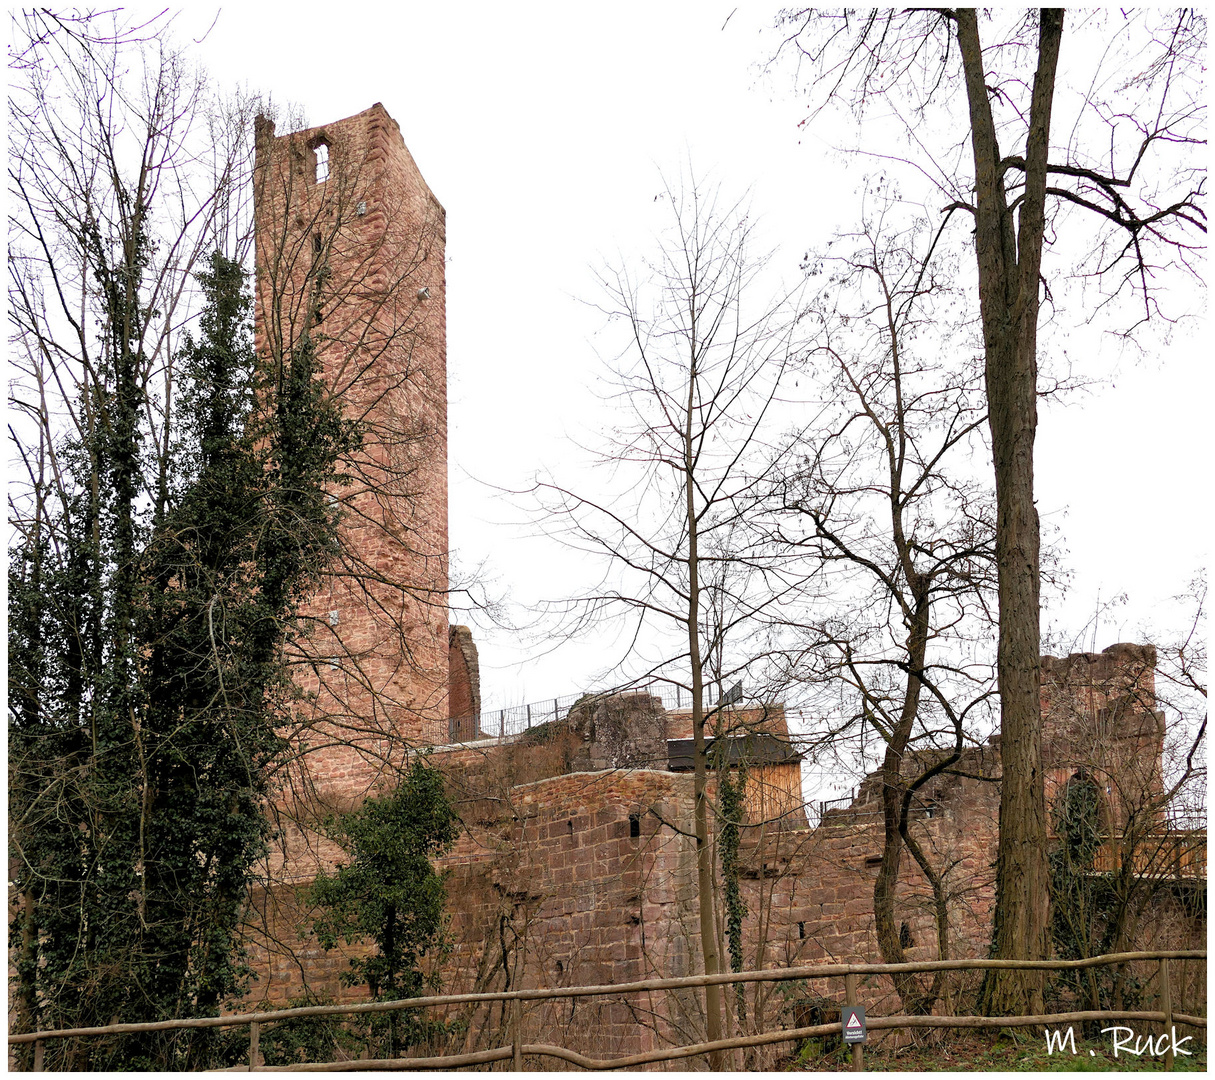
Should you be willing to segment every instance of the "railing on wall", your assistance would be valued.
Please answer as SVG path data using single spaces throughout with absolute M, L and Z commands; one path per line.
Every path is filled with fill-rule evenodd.
M 499 709 L 483 710 L 478 717 L 476 733 L 469 733 L 464 741 L 487 738 L 505 738 L 520 734 L 537 726 L 566 718 L 573 706 L 581 701 L 605 698 L 617 694 L 648 694 L 661 699 L 663 706 L 668 712 L 691 709 L 691 695 L 686 689 L 666 683 L 652 683 L 594 693 L 572 694 Z M 718 695 L 706 691 L 704 705 L 706 709 L 715 708 L 718 702 Z
M 307 1007 L 216 1017 L 33 1032 L 9 1035 L 9 1046 L 35 1043 L 33 1070 L 41 1071 L 45 1041 L 54 1039 L 98 1037 L 180 1029 L 248 1026 L 250 1032 L 248 1065 L 216 1071 L 332 1071 L 450 1069 L 511 1060 L 516 1071 L 523 1069 L 524 1058 L 552 1058 L 593 1070 L 634 1068 L 647 1064 L 720 1054 L 726 1051 L 842 1034 L 841 1022 L 776 1030 L 714 1041 L 667 1047 L 615 1058 L 597 1059 L 558 1046 L 522 1043 L 522 1007 L 525 1002 L 696 988 L 705 986 L 843 978 L 845 1004 L 856 1004 L 856 976 L 995 969 L 1061 971 L 1151 961 L 1158 964 L 1157 1010 L 1088 1010 L 1014 1017 L 915 1015 L 868 1016 L 867 1029 L 926 1028 L 993 1029 L 1112 1020 L 1128 1020 L 1163 1024 L 1166 1034 L 1175 1024 L 1206 1029 L 1207 1017 L 1184 1013 L 1184 1001 L 1173 1001 L 1170 962 L 1207 959 L 1206 950 L 1123 952 L 1074 961 L 978 960 L 925 961 L 900 964 L 823 964 L 706 976 L 641 980 L 624 984 L 430 996 L 392 1002 Z M 492 1002 L 510 1003 L 509 1043 L 477 1052 L 430 1057 L 350 1060 L 264 1067 L 259 1060 L 259 1038 L 264 1025 L 297 1018 L 363 1014 Z M 854 1069 L 862 1062 L 854 1045 Z M 1172 1066 L 1171 1048 L 1166 1054 L 1166 1070 Z
M 684 688 L 667 683 L 649 684 L 582 694 L 571 694 L 517 706 L 481 711 L 476 733 L 468 732 L 461 741 L 492 738 L 500 740 L 516 736 L 547 723 L 564 720 L 575 705 L 583 701 L 601 699 L 617 694 L 647 694 L 659 698 L 667 712 L 691 709 L 691 694 Z M 1165 808 L 1165 836 L 1172 847 L 1171 863 L 1176 877 L 1206 878 L 1206 814 L 1204 809 L 1171 805 Z M 821 824 L 827 812 L 834 809 L 847 810 L 853 807 L 856 790 L 845 796 L 828 800 L 809 799 L 805 804 L 807 821 L 811 828 Z M 1110 839 L 1102 846 L 1097 858 L 1096 872 L 1115 872 L 1121 868 L 1121 857 L 1117 839 Z M 853 809 L 849 820 L 882 816 L 880 807 L 875 806 Z M 720 700 L 706 688 L 705 710 L 716 708 Z M 790 732 L 790 742 L 805 749 L 805 738 Z M 932 807 L 922 805 L 919 809 L 931 817 Z M 1137 863 L 1145 861 L 1141 852 L 1135 856 Z M 1178 839 L 1174 834 L 1187 834 L 1191 837 Z M 453 720 L 453 741 L 457 723 Z

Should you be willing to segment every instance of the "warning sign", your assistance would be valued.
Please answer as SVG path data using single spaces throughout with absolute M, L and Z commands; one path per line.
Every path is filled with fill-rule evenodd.
M 863 1006 L 841 1006 L 841 1017 L 844 1040 L 846 1044 L 862 1043 L 866 1041 L 865 1011 Z

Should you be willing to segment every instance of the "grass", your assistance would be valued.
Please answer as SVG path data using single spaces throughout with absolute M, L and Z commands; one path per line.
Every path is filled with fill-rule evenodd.
M 1065 1049 L 1049 1054 L 1043 1037 L 1019 1033 L 985 1033 L 941 1032 L 919 1036 L 914 1044 L 898 1047 L 866 1045 L 863 1064 L 866 1071 L 1005 1071 L 1009 1072 L 1086 1071 L 1164 1071 L 1165 1059 L 1145 1053 L 1138 1056 L 1121 1048 L 1115 1057 L 1112 1035 L 1101 1035 L 1091 1040 L 1082 1038 L 1078 1030 L 1075 1035 L 1075 1055 L 1069 1043 Z M 834 1040 L 808 1040 L 796 1058 L 785 1063 L 793 1071 L 849 1071 L 852 1063 L 848 1051 Z M 1206 1071 L 1206 1047 L 1195 1037 L 1183 1045 L 1193 1056 L 1175 1055 L 1173 1071 Z M 1178 1031 L 1179 1038 L 1186 1034 L 1203 1035 L 1187 1028 Z

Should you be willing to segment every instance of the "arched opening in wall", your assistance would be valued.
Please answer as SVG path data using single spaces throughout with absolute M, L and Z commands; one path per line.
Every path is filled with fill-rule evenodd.
M 1103 842 L 1107 824 L 1107 811 L 1101 789 L 1083 767 L 1070 778 L 1056 797 L 1053 816 L 1054 831 L 1059 845 L 1059 855 L 1066 866 L 1078 869 L 1093 867 Z
M 317 184 L 323 183 L 329 179 L 329 143 L 321 137 L 310 146 L 314 156 L 315 170 L 314 177 Z

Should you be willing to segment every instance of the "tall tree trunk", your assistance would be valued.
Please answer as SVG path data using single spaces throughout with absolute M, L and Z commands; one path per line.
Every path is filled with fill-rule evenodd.
M 882 859 L 874 887 L 874 912 L 877 937 L 883 960 L 890 964 L 904 963 L 905 959 L 895 918 L 894 901 L 903 848 L 901 825 L 905 784 L 902 774 L 903 761 L 918 712 L 922 684 L 920 676 L 925 661 L 931 609 L 931 605 L 925 594 L 928 583 L 917 576 L 910 584 L 917 597 L 907 644 L 907 682 L 899 721 L 887 745 L 882 767 L 883 850 Z M 925 996 L 918 980 L 913 974 L 891 976 L 905 1011 L 922 1011 Z
M 1050 119 L 1063 20 L 1062 9 L 1040 11 L 1039 65 L 1035 76 L 1025 158 L 1025 188 L 1018 202 L 1019 222 L 1015 223 L 1004 186 L 1004 171 L 989 100 L 975 11 L 964 8 L 957 13 L 957 28 L 968 97 L 976 180 L 976 248 L 997 503 L 996 545 L 999 605 L 998 675 L 1001 704 L 1001 750 L 1002 776 L 993 955 L 998 958 L 1044 958 L 1048 949 L 1048 875 L 1041 742 L 1039 611 L 1039 523 L 1034 503 L 1033 456 L 1036 427 L 1036 339 Z M 1038 972 L 998 972 L 985 982 L 984 1005 L 991 1014 L 1041 1012 L 1042 979 Z

